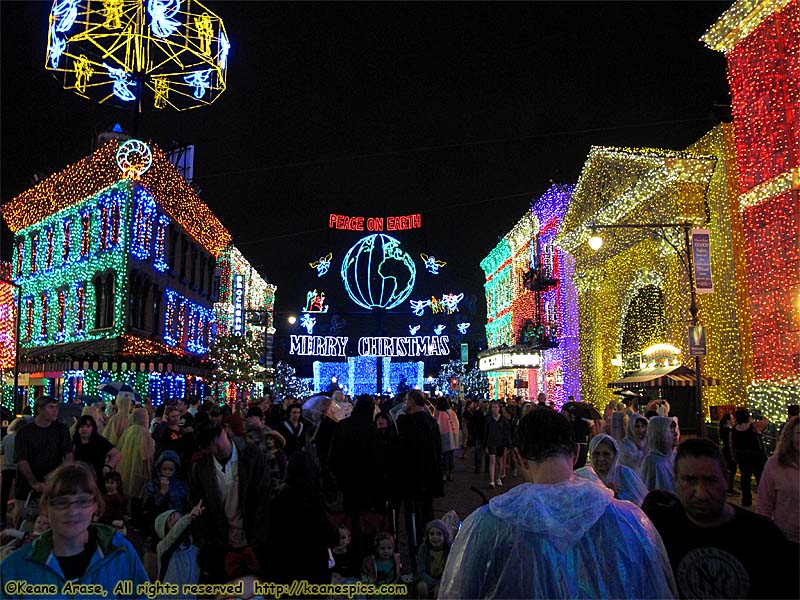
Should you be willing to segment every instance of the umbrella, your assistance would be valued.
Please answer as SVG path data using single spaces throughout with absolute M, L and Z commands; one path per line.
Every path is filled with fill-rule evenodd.
M 141 403 L 142 400 L 139 394 L 127 384 L 122 382 L 107 382 L 98 386 L 98 391 L 111 394 L 115 396 L 120 393 L 125 392 L 132 394 L 133 398 L 136 403 Z
M 566 411 L 580 418 L 592 420 L 603 420 L 602 416 L 595 407 L 588 403 L 580 402 L 567 402 L 562 407 L 562 412 Z
M 637 398 L 643 398 L 647 396 L 639 392 L 634 391 L 630 389 L 618 389 L 611 393 L 622 396 L 626 397 Z
M 352 405 L 347 402 L 336 401 L 327 396 L 322 394 L 318 394 L 308 399 L 302 406 L 303 416 L 310 421 L 316 426 L 322 421 L 323 416 L 327 416 L 336 422 L 338 422 L 350 416 L 352 409 Z

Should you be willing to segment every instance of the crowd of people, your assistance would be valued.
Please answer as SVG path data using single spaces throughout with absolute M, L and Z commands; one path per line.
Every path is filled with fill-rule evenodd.
M 550 597 L 795 597 L 798 527 L 800 417 L 792 416 L 783 427 L 776 452 L 767 460 L 749 412 L 743 409 L 720 423 L 722 446 L 705 439 L 680 440 L 680 427 L 664 402 L 654 402 L 638 411 L 631 402 L 610 405 L 602 419 L 590 419 L 571 402 L 558 414 L 542 394 L 534 404 L 517 398 L 500 401 L 470 400 L 454 406 L 446 396 L 431 400 L 418 389 L 391 398 L 363 395 L 350 400 L 339 391 L 301 403 L 291 397 L 275 403 L 270 396 L 226 405 L 209 396 L 156 407 L 123 391 L 111 403 L 86 406 L 71 427 L 59 421 L 59 402 L 48 395 L 35 399 L 33 421 L 20 418 L 11 423 L 3 443 L 3 581 L 59 586 L 72 582 L 99 586 L 110 597 L 140 597 L 136 585 L 154 580 L 179 586 L 161 591 L 159 597 L 193 597 L 183 592 L 185 584 L 249 581 L 328 583 L 408 584 L 409 596 L 423 598 Z M 460 523 L 455 515 L 434 514 L 434 503 L 452 483 L 456 457 L 466 461 L 471 452 L 474 472 L 488 474 L 488 487 L 496 492 L 511 478 L 523 479 Z M 758 482 L 754 513 L 728 504 L 736 464 L 741 471 L 742 506 L 751 505 L 750 476 Z M 39 597 L 44 589 L 19 586 L 4 589 L 4 597 Z M 786 564 L 790 577 L 763 577 L 764 567 Z M 401 563 L 397 534 L 404 529 L 410 566 Z M 132 582 L 133 588 L 119 588 L 119 581 Z M 353 406 L 345 415 L 331 409 Z M 5 515 L 10 496 L 14 507 Z

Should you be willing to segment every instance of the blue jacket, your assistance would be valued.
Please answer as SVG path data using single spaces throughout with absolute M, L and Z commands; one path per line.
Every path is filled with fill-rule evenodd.
M 63 593 L 66 581 L 53 551 L 52 531 L 47 531 L 31 544 L 21 547 L 5 559 L 0 566 L 1 596 L 9 599 L 54 597 L 65 598 L 103 598 L 107 600 L 115 598 L 143 598 L 145 594 L 137 594 L 138 584 L 150 582 L 141 561 L 133 547 L 123 536 L 112 527 L 100 524 L 91 524 L 90 529 L 96 532 L 97 548 L 83 577 L 75 583 L 86 585 L 99 584 L 103 590 L 85 590 L 91 593 Z M 53 590 L 31 589 L 21 589 L 18 582 L 33 585 L 53 585 L 58 590 L 52 595 L 48 592 Z M 120 582 L 124 584 L 114 592 Z M 107 596 L 101 595 L 104 589 Z M 129 589 L 123 589 L 126 583 Z

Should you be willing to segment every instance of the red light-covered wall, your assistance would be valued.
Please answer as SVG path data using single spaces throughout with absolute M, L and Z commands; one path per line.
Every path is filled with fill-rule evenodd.
M 766 19 L 727 53 L 729 83 L 731 88 L 736 145 L 739 188 L 741 194 L 751 193 L 743 204 L 743 214 L 754 361 L 755 381 L 772 381 L 800 376 L 800 203 L 797 186 L 800 151 L 800 7 L 795 0 Z M 795 181 L 793 190 L 777 184 L 780 179 L 791 181 L 793 171 Z
M 766 20 L 727 54 L 729 84 L 732 92 L 732 105 L 737 151 L 740 193 L 745 193 L 750 189 L 798 166 L 800 151 L 800 7 L 797 2 L 793 2 Z

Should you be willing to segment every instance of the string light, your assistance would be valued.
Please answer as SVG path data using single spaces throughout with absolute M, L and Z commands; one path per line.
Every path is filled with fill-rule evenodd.
M 800 258 L 797 243 L 800 233 L 798 224 L 796 198 L 800 184 L 800 133 L 796 122 L 797 108 L 800 104 L 800 7 L 796 1 L 786 0 L 746 1 L 738 0 L 701 38 L 709 47 L 726 54 L 735 138 L 740 216 L 743 232 L 735 238 L 743 249 L 743 256 L 738 256 L 747 267 L 736 272 L 747 284 L 747 302 L 739 305 L 750 309 L 739 311 L 745 338 L 743 374 L 747 385 L 748 404 L 775 420 L 785 420 L 785 405 L 800 401 L 800 373 L 797 362 L 797 328 L 800 321 L 800 299 L 797 295 Z
M 16 292 L 13 285 L 0 280 L 0 370 L 10 369 L 14 368 L 16 352 L 15 348 L 15 339 L 16 333 L 15 329 L 16 317 Z
M 221 19 L 196 0 L 158 0 L 83 2 L 76 0 L 55 0 L 50 16 L 45 67 L 60 80 L 64 88 L 102 104 L 106 103 L 124 107 L 135 101 L 138 109 L 147 108 L 183 110 L 211 104 L 226 90 L 226 69 L 231 45 Z
M 43 180 L 33 187 L 14 198 L 2 207 L 2 215 L 12 232 L 17 233 L 67 208 L 84 202 L 106 188 L 123 184 L 120 180 L 122 174 L 116 163 L 115 155 L 119 145 L 118 140 L 110 140 L 90 155 Z M 206 250 L 217 258 L 231 238 L 229 233 L 157 145 L 150 144 L 152 155 L 152 167 L 140 177 L 139 183 L 159 205 L 169 217 L 175 221 Z M 91 217 L 88 221 L 80 221 L 83 232 L 91 231 Z M 89 251 L 86 235 L 81 242 L 81 253 L 85 255 Z M 27 251 L 32 252 L 32 247 L 28 244 Z
M 592 149 L 585 164 L 572 203 L 565 216 L 558 243 L 569 246 L 577 263 L 574 278 L 580 316 L 580 368 L 583 397 L 601 409 L 614 397 L 605 385 L 621 376 L 620 367 L 612 366 L 611 359 L 623 349 L 635 356 L 636 345 L 668 341 L 681 349 L 681 362 L 690 362 L 687 334 L 689 294 L 686 270 L 673 247 L 647 230 L 616 230 L 596 254 L 578 240 L 587 239 L 586 225 L 593 222 L 673 222 L 686 219 L 705 223 L 712 233 L 711 258 L 714 273 L 740 273 L 743 261 L 735 240 L 742 231 L 733 200 L 737 196 L 728 170 L 734 168 L 731 127 L 721 124 L 675 158 L 670 151 Z M 744 402 L 749 359 L 741 318 L 746 294 L 740 277 L 721 277 L 715 280 L 715 294 L 698 296 L 698 321 L 707 328 L 707 356 L 703 361 L 703 376 L 720 379 L 720 385 L 703 389 L 704 406 Z M 663 231 L 673 245 L 682 251 L 681 231 Z M 614 221 L 601 221 L 609 215 L 607 207 L 614 205 L 618 212 Z M 663 189 L 657 204 L 649 202 L 656 187 Z M 691 167 L 693 175 L 667 172 Z M 705 185 L 697 173 L 708 176 Z M 713 173 L 704 168 L 710 164 L 715 166 Z M 653 177 L 658 183 L 642 182 Z M 626 197 L 626 204 L 620 205 L 620 197 Z M 640 340 L 632 334 L 638 329 Z

